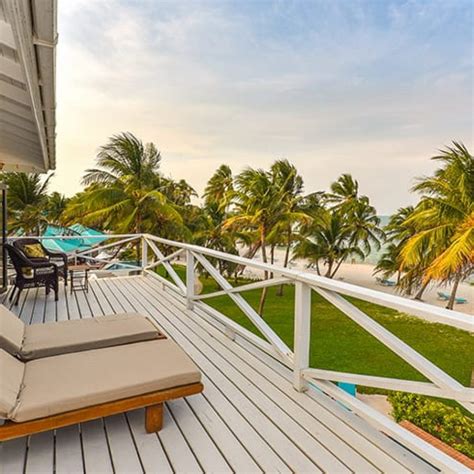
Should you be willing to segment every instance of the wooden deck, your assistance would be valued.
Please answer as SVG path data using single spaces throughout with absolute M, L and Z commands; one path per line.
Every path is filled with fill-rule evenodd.
M 186 310 L 183 300 L 151 277 L 113 277 L 92 281 L 89 293 L 77 292 L 71 296 L 63 289 L 57 304 L 51 295 L 46 299 L 43 289 L 31 290 L 23 295 L 18 306 L 11 308 L 28 324 L 90 317 L 104 314 L 135 311 L 153 316 L 167 334 L 183 348 L 202 370 L 205 393 L 167 404 L 164 428 L 156 435 L 145 434 L 141 410 L 4 443 L 0 447 L 0 472 L 9 474 L 24 472 L 38 473 L 177 472 L 388 472 L 393 473 L 434 471 L 432 467 L 322 393 L 301 394 L 292 389 L 290 371 L 271 357 L 247 343 L 238 340 L 232 341 L 198 311 Z

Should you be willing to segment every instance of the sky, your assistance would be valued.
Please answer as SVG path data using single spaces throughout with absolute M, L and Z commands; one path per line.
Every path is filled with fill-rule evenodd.
M 381 215 L 417 200 L 409 191 L 415 177 L 432 173 L 436 165 L 428 159 L 453 140 L 463 141 L 472 152 L 474 147 L 473 88 L 474 81 L 473 2 L 469 0 L 411 0 L 245 1 L 59 0 L 57 74 L 57 169 L 50 188 L 71 195 L 80 190 L 83 171 L 93 165 L 98 148 L 116 133 L 130 131 L 146 142 L 155 142 L 162 155 L 162 172 L 176 179 L 184 178 L 201 194 L 207 180 L 221 163 L 227 163 L 236 174 L 247 166 L 267 168 L 278 158 L 288 158 L 302 174 L 307 192 L 326 189 L 341 173 L 351 173 L 359 181 L 361 192 L 369 196 Z

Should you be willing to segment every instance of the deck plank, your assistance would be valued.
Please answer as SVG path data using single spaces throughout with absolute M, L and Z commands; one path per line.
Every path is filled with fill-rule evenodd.
M 102 419 L 87 422 L 81 424 L 81 428 L 85 469 L 85 473 L 105 473 L 103 474 L 113 473 L 113 467 L 109 452 L 108 444 Z
M 0 443 L 0 473 L 5 474 L 20 474 L 24 472 L 24 469 L 26 457 L 27 444 L 28 438 L 24 437 L 4 443 Z
M 104 418 L 105 427 L 108 436 L 109 444 L 115 472 L 118 473 L 143 472 L 139 458 L 137 454 L 131 434 L 124 414 L 119 414 Z
M 165 452 L 158 436 L 146 433 L 144 426 L 144 409 L 136 410 L 127 414 L 127 418 L 137 447 L 144 470 L 148 474 L 158 473 L 168 474 L 173 472 L 173 471 Z
M 183 399 L 167 403 L 168 408 L 172 416 L 192 449 L 194 453 L 199 453 L 198 457 L 201 465 L 205 472 L 211 472 L 228 473 L 232 472 L 229 465 L 221 453 L 217 448 L 215 442 L 209 436 L 191 410 L 189 406 Z
M 50 431 L 30 436 L 28 452 L 25 469 L 25 473 L 37 474 L 38 473 L 48 473 L 54 471 L 54 431 Z
M 164 414 L 163 427 L 159 434 L 160 439 L 162 442 L 174 471 L 177 472 L 202 473 L 203 471 L 191 449 L 174 421 L 170 415 L 168 408 L 165 403 Z
M 84 472 L 84 468 L 82 458 L 83 457 L 82 450 L 79 425 L 75 425 L 56 430 L 56 443 L 55 448 L 56 470 L 57 474 L 78 474 Z
M 91 286 L 92 290 L 101 308 L 103 314 L 112 314 L 118 312 L 110 303 L 105 296 L 102 291 L 98 283 L 98 280 L 91 280 Z

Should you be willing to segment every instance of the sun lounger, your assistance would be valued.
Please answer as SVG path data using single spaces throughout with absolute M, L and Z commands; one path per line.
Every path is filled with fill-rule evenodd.
M 384 278 L 376 277 L 376 280 L 380 285 L 390 287 L 396 286 L 396 282 L 392 280 L 389 280 Z
M 165 337 L 156 325 L 144 316 L 136 313 L 126 313 L 98 317 L 41 324 L 26 325 L 14 314 L 0 304 L 0 348 L 23 360 L 29 360 L 61 354 L 82 351 L 155 339 L 161 339 Z
M 438 292 L 438 299 L 443 301 L 447 301 L 450 299 L 450 295 L 447 294 L 443 292 Z M 455 303 L 458 304 L 465 304 L 468 302 L 466 298 L 459 297 L 455 297 Z
M 24 362 L 17 359 L 4 350 L 0 350 L 0 418 L 7 420 L 0 428 L 0 441 L 16 438 L 136 409 L 145 407 L 145 426 L 148 433 L 161 430 L 163 402 L 201 392 L 203 388 L 199 370 L 187 355 L 172 340 L 164 339 L 159 341 L 150 341 L 66 354 Z

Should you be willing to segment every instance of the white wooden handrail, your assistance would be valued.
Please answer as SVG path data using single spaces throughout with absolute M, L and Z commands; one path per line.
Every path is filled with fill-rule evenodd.
M 257 328 L 267 339 L 283 357 L 291 361 L 293 357 L 293 353 L 275 332 L 251 306 L 241 295 L 230 292 L 227 294 L 241 310 L 252 322 Z M 192 252 L 194 257 L 224 290 L 230 290 L 233 288 L 230 284 L 204 256 L 198 253 Z
M 337 308 L 377 339 L 426 377 L 441 388 L 451 393 L 466 389 L 462 385 L 420 354 L 398 338 L 351 303 L 346 300 L 340 295 L 317 287 L 313 287 L 316 291 Z M 474 412 L 474 404 L 458 401 L 469 411 Z
M 178 250 L 150 264 L 145 266 L 145 269 L 150 270 L 159 266 L 165 262 L 170 261 L 174 259 L 185 252 L 185 249 L 178 249 Z M 146 239 L 143 240 L 146 242 Z
M 181 279 L 172 266 L 161 251 L 152 240 L 150 240 L 147 235 L 144 240 L 146 241 L 157 258 L 161 260 L 163 265 L 177 286 L 182 292 L 186 293 L 186 286 Z
M 260 262 L 236 255 L 231 254 L 190 244 L 174 241 L 146 234 L 147 239 L 174 247 L 187 249 L 199 254 L 246 266 L 271 273 L 280 277 L 285 277 L 294 282 L 298 281 L 347 296 L 351 296 L 356 298 L 400 311 L 433 322 L 445 324 L 465 331 L 474 332 L 474 318 L 466 314 L 398 296 L 362 287 L 349 283 L 331 279 L 307 272 L 294 270 Z
M 343 297 L 349 296 L 399 310 L 433 322 L 440 322 L 457 328 L 474 332 L 474 317 L 423 303 L 303 272 L 280 267 L 209 249 L 190 244 L 163 239 L 149 234 L 126 234 L 118 236 L 110 234 L 109 239 L 122 239 L 77 253 L 87 259 L 89 253 L 142 239 L 142 269 L 145 274 L 152 275 L 168 287 L 174 289 L 186 297 L 187 305 L 190 309 L 196 304 L 225 326 L 231 335 L 240 333 L 238 326 L 223 315 L 216 319 L 217 311 L 212 309 L 201 300 L 227 295 L 252 322 L 273 348 L 277 357 L 294 370 L 294 385 L 297 390 L 306 390 L 309 380 L 342 381 L 392 390 L 399 390 L 456 400 L 470 411 L 474 411 L 474 390 L 463 386 Z M 347 374 L 309 367 L 311 304 L 311 290 L 314 290 L 426 377 L 431 382 L 419 382 L 356 374 Z M 295 284 L 295 318 L 294 351 L 291 350 L 242 296 L 243 292 L 281 284 Z M 269 272 L 277 276 L 272 279 L 254 282 L 237 287 L 232 286 L 218 270 L 206 257 L 219 259 Z M 195 269 L 196 262 L 200 264 L 219 285 L 223 290 L 201 295 L 194 295 Z M 186 251 L 186 282 L 183 282 L 170 262 Z M 152 271 L 160 265 L 164 266 L 171 278 L 171 282 Z M 156 243 L 178 249 L 165 256 Z M 148 264 L 148 252 L 149 248 L 158 260 Z M 81 238 L 76 236 L 54 236 L 45 238 L 52 239 Z M 118 263 L 110 260 L 109 264 Z
M 466 402 L 474 402 L 474 389 L 464 387 L 456 390 L 442 389 L 432 383 L 383 377 L 348 373 L 321 369 L 309 368 L 303 371 L 303 376 L 307 381 L 318 380 L 326 380 L 349 383 L 370 387 L 420 394 L 435 397 L 453 399 Z
M 198 295 L 196 295 L 192 298 L 195 300 L 200 300 L 212 298 L 220 296 L 227 295 L 230 293 L 239 293 L 253 290 L 258 289 L 284 284 L 291 281 L 287 278 L 281 277 L 283 278 L 276 278 L 265 280 L 261 280 L 237 287 L 233 287 L 225 290 L 209 293 Z

